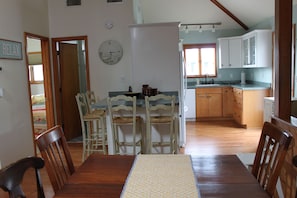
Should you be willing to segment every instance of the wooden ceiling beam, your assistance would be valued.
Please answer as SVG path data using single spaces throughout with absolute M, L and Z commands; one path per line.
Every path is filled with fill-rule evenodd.
M 227 9 L 220 3 L 216 0 L 209 0 L 214 4 L 229 16 L 235 21 L 242 27 L 246 30 L 248 30 L 249 29 L 247 25 L 246 25 L 239 19 Z

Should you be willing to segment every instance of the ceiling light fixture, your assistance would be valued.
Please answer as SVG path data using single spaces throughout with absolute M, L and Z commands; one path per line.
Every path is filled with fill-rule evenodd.
M 215 32 L 215 25 L 213 25 L 212 30 L 212 32 Z
M 186 26 L 185 31 L 185 33 L 188 33 L 189 31 L 188 26 Z
M 190 30 L 202 32 L 204 30 L 212 30 L 210 31 L 215 32 L 215 27 L 220 25 L 223 23 L 219 22 L 215 22 L 217 23 L 201 23 L 185 24 L 180 24 L 180 26 L 181 30 L 186 32 L 187 34 L 189 31 Z M 206 26 L 204 29 L 203 26 Z

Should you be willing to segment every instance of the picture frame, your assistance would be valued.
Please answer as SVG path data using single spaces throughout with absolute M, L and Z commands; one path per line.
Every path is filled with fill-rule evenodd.
M 4 39 L 0 39 L 0 59 L 6 59 L 17 60 L 21 60 L 23 59 L 22 52 L 22 43 L 20 42 L 9 40 Z

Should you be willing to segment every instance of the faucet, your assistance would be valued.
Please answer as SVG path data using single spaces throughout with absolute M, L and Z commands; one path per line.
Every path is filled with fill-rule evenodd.
M 207 84 L 207 80 L 208 76 L 209 75 L 205 74 L 205 84 Z

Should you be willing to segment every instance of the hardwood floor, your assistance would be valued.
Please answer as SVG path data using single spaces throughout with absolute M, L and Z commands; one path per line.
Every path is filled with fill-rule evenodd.
M 220 154 L 231 154 L 244 153 L 255 152 L 256 150 L 261 133 L 261 128 L 252 128 L 246 129 L 238 127 L 236 123 L 232 121 L 214 121 L 210 122 L 187 122 L 186 126 L 187 134 L 186 145 L 184 149 L 182 149 L 182 153 L 187 154 L 199 155 Z
M 255 152 L 257 147 L 258 142 L 261 132 L 261 128 L 255 128 L 247 129 L 239 128 L 234 122 L 230 121 L 213 121 L 211 122 L 187 122 L 186 126 L 187 128 L 187 143 L 184 148 L 182 148 L 180 152 L 184 154 L 202 155 L 219 154 L 233 154 L 240 153 Z M 26 194 L 28 198 L 38 197 L 34 192 L 35 186 L 34 182 L 32 182 L 34 175 L 33 171 L 28 171 L 25 176 L 23 183 L 23 187 Z M 82 150 L 82 143 L 69 143 L 69 148 L 71 152 L 75 167 L 77 167 L 81 164 Z M 47 198 L 53 197 L 54 193 L 52 188 L 48 177 L 44 167 L 41 172 L 41 175 L 45 192 Z M 7 193 L 0 190 L 0 197 L 8 197 Z

